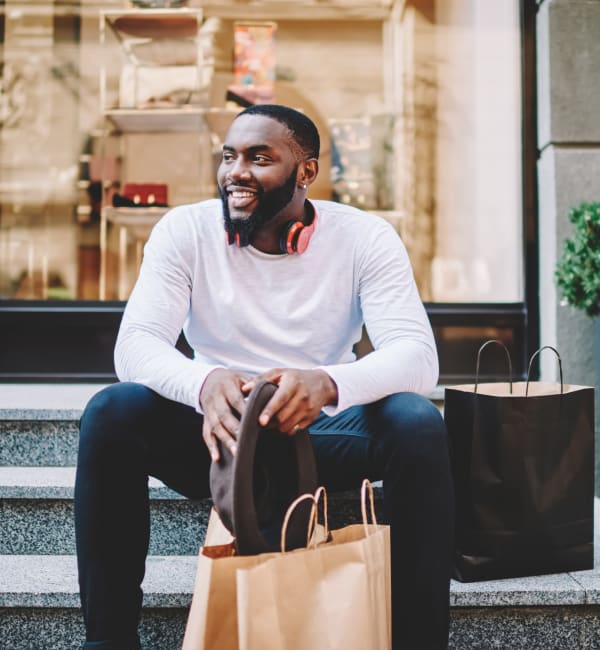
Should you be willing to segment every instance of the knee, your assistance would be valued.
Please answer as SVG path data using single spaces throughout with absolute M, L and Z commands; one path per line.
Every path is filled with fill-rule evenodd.
M 95 453 L 99 451 L 111 449 L 126 442 L 144 421 L 148 422 L 151 401 L 154 394 L 151 390 L 139 384 L 129 383 L 116 383 L 102 390 L 92 397 L 85 409 L 80 421 L 80 451 L 84 449 Z
M 400 393 L 384 399 L 380 409 L 378 437 L 383 441 L 384 452 L 389 459 L 402 459 L 402 463 L 411 462 L 421 465 L 430 463 L 437 464 L 438 461 L 447 459 L 448 451 L 447 433 L 443 418 L 439 410 L 429 399 L 413 393 Z

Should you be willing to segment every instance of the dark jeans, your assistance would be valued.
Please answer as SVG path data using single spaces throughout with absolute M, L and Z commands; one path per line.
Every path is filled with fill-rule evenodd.
M 167 400 L 139 384 L 123 383 L 111 385 L 93 397 L 82 416 L 75 496 L 76 535 L 81 598 L 89 648 L 128 650 L 139 647 L 137 632 L 143 595 L 141 589 L 149 538 L 148 476 L 154 476 L 184 496 L 195 499 L 209 496 L 208 478 L 210 459 L 202 438 L 202 416 L 189 407 Z M 353 407 L 331 418 L 322 413 L 310 428 L 321 483 L 331 491 L 359 487 L 364 477 L 383 481 L 385 518 L 391 526 L 393 648 L 438 650 L 447 646 L 449 615 L 449 579 L 451 568 L 453 525 L 453 497 L 445 426 L 437 409 L 426 399 L 411 393 L 400 393 L 366 406 Z

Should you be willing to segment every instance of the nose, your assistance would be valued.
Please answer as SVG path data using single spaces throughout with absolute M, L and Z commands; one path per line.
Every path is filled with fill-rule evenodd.
M 227 169 L 227 176 L 231 181 L 242 180 L 248 180 L 252 178 L 251 173 L 249 168 L 242 156 L 238 156 L 235 160 L 231 162 Z

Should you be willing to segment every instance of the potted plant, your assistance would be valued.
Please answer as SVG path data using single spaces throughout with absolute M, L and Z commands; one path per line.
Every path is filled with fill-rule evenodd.
M 573 224 L 573 237 L 565 239 L 562 253 L 558 261 L 555 275 L 557 284 L 563 298 L 563 302 L 585 312 L 589 317 L 594 317 L 600 314 L 600 203 L 581 203 L 570 211 L 568 217 L 569 221 Z

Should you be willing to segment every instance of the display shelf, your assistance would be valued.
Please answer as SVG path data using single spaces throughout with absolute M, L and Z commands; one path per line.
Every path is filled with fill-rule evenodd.
M 102 13 L 107 25 L 123 40 L 129 38 L 154 39 L 177 38 L 192 38 L 196 36 L 202 21 L 202 10 L 182 8 L 145 9 L 114 10 L 106 11 Z
M 206 128 L 204 118 L 204 109 L 191 108 L 160 108 L 138 109 L 110 109 L 105 111 L 105 115 L 117 130 L 124 133 L 145 132 L 178 132 L 193 131 L 197 132 Z
M 246 4 L 243 8 L 244 19 L 253 20 L 311 20 L 318 21 L 329 20 L 333 21 L 344 20 L 384 20 L 388 18 L 394 6 L 403 4 L 395 0 L 297 0 L 293 3 L 288 0 L 261 0 Z M 240 18 L 240 0 L 203 0 L 202 6 L 206 15 L 215 16 L 226 19 L 236 20 Z
M 110 109 L 105 111 L 105 115 L 117 131 L 125 133 L 144 132 L 199 132 L 207 128 L 219 133 L 227 129 L 231 121 L 239 111 L 222 108 L 199 108 L 186 106 L 180 108 Z
M 133 244 L 135 255 L 134 265 L 137 270 L 141 264 L 144 244 L 148 238 L 154 226 L 171 207 L 126 208 L 116 208 L 107 206 L 102 208 L 100 230 L 101 267 L 100 282 L 100 293 L 101 299 L 106 299 L 107 284 L 108 228 L 115 229 L 117 234 L 118 246 L 116 261 L 117 284 L 116 299 L 121 300 L 126 300 L 131 288 L 128 283 L 128 247 Z
M 103 208 L 103 215 L 107 222 L 126 229 L 133 239 L 144 239 L 148 237 L 153 227 L 163 215 L 171 209 L 170 205 L 169 207 L 130 208 L 125 207 L 121 208 L 107 207 Z
M 202 35 L 203 9 L 173 8 L 152 9 L 124 8 L 101 11 L 99 39 L 105 54 L 100 71 L 100 105 L 104 120 L 100 154 L 103 158 L 119 160 L 116 178 L 108 178 L 103 164 L 102 207 L 100 211 L 100 298 L 126 299 L 140 264 L 144 244 L 153 227 L 169 208 L 116 208 L 112 206 L 113 193 L 133 181 L 143 184 L 147 178 L 169 187 L 169 194 L 177 203 L 201 200 L 204 177 L 212 172 L 212 142 L 225 132 L 237 111 L 208 107 L 208 92 L 212 69 L 212 60 L 206 50 L 206 34 Z M 191 187 L 198 188 L 198 192 L 186 191 Z M 181 159 L 181 168 L 175 163 Z
M 103 110 L 128 107 L 143 108 L 144 99 L 137 95 L 142 90 L 160 91 L 162 84 L 167 83 L 167 89 L 170 93 L 173 89 L 168 86 L 168 79 L 177 79 L 189 92 L 201 93 L 212 73 L 212 65 L 205 60 L 200 32 L 204 13 L 200 9 L 175 8 L 171 9 L 133 9 L 100 11 L 100 42 L 102 46 L 117 45 L 124 57 L 118 69 L 120 92 L 116 101 L 108 98 L 108 92 L 115 82 L 108 78 L 114 68 L 115 57 L 109 57 L 101 70 L 101 104 Z

